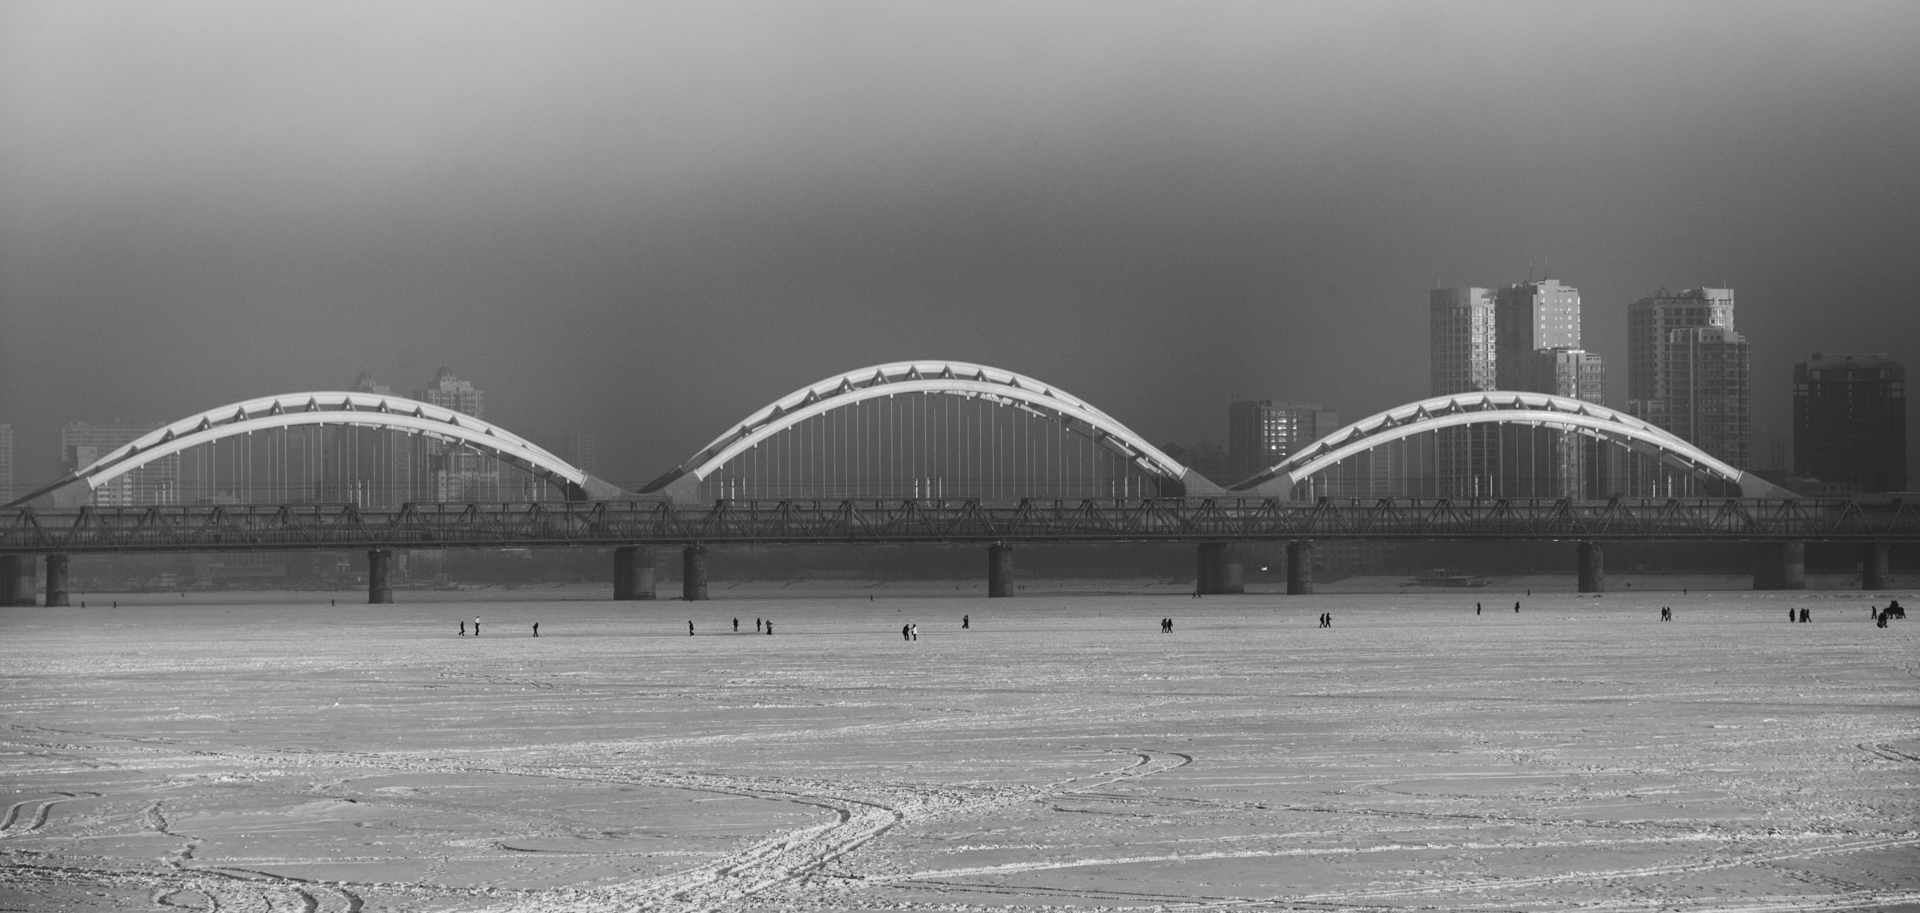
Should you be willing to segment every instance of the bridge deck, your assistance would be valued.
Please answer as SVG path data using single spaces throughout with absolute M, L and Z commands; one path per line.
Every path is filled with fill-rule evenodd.
M 1537 500 L 1325 499 L 1312 504 L 1269 499 L 1100 499 L 1034 499 L 1005 503 L 949 499 L 726 501 L 692 507 L 655 501 L 464 504 L 419 504 L 380 510 L 336 504 L 226 505 L 19 510 L 0 519 L 0 553 L 528 547 L 758 543 L 1040 542 L 1298 540 L 1417 540 L 1920 541 L 1920 505 L 1900 499 L 1872 500 L 1698 498 L 1694 499 Z

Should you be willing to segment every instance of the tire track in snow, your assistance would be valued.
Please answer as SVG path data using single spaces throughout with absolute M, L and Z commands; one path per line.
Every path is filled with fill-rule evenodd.
M 586 892 L 559 908 L 551 898 L 494 908 L 500 911 L 542 911 L 563 909 L 577 913 L 606 913 L 623 910 L 675 913 L 717 909 L 810 881 L 830 865 L 901 824 L 968 816 L 1162 772 L 1192 763 L 1191 755 L 1135 749 L 1133 764 L 1089 776 L 1064 779 L 1044 786 L 985 789 L 892 784 L 851 787 L 833 782 L 688 774 L 637 776 L 625 781 L 814 805 L 834 812 L 834 821 L 802 828 L 757 841 L 728 856 L 686 870 Z M 863 875 L 835 875 L 833 888 L 846 890 L 869 883 Z M 581 773 L 567 770 L 521 770 L 506 768 L 498 772 L 561 775 Z M 608 780 L 603 770 L 589 779 Z
M 47 824 L 53 807 L 58 804 L 85 798 L 98 798 L 102 794 L 91 792 L 56 792 L 58 798 L 43 800 L 24 800 L 12 804 L 0 819 L 0 838 L 38 832 Z M 22 810 L 29 805 L 34 806 L 32 813 L 24 824 L 19 821 Z

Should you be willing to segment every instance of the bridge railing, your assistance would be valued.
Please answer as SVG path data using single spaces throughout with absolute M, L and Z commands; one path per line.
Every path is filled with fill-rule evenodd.
M 1029 542 L 1296 540 L 1465 540 L 1920 541 L 1920 505 L 1903 500 L 1693 498 L 1578 501 L 1563 499 L 1324 499 L 1310 503 L 1254 498 L 1064 498 L 993 502 L 968 499 L 728 500 L 692 507 L 659 501 L 465 504 L 420 504 L 377 510 L 335 504 L 174 506 L 19 510 L 0 516 L 0 553 L 530 547 L 705 543 Z

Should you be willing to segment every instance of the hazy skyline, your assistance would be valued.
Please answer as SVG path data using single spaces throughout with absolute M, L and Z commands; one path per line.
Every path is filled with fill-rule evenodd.
M 1756 459 L 1787 433 L 1792 364 L 1814 353 L 1885 352 L 1920 369 L 1920 298 L 1911 272 L 1920 241 L 1920 7 L 1909 3 L 921 5 L 328 4 L 321 6 L 13 4 L 0 10 L 0 421 L 15 424 L 21 487 L 49 474 L 61 421 L 167 419 L 257 395 L 346 387 L 362 369 L 404 395 L 444 364 L 486 390 L 489 418 L 553 447 L 570 428 L 598 433 L 602 475 L 623 482 L 650 479 L 756 408 L 799 386 L 855 367 L 916 357 L 978 361 L 1055 382 L 1158 442 L 1223 441 L 1232 396 L 1326 402 L 1353 419 L 1427 394 L 1427 290 L 1520 281 L 1543 270 L 1582 291 L 1585 345 L 1608 359 L 1610 405 L 1624 403 L 1626 306 L 1660 287 L 1731 286 L 1752 348 Z

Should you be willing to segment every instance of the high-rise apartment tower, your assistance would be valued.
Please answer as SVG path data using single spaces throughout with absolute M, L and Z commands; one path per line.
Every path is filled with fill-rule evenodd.
M 433 445 L 428 474 L 431 499 L 442 502 L 463 502 L 497 500 L 502 496 L 500 489 L 501 472 L 498 459 L 463 446 L 442 443 Z M 484 393 L 470 382 L 457 379 L 449 367 L 442 367 L 436 374 L 434 383 L 417 395 L 416 399 L 478 418 L 484 417 Z
M 442 366 L 436 374 L 433 384 L 417 394 L 416 398 L 425 402 L 478 418 L 484 418 L 483 393 L 470 382 L 457 379 L 450 368 Z
M 1629 305 L 1628 363 L 1629 381 L 1627 412 L 1677 435 L 1739 469 L 1749 465 L 1750 397 L 1748 342 L 1734 328 L 1734 290 L 1702 287 L 1672 292 L 1664 289 Z
M 90 503 L 96 506 L 162 505 L 180 503 L 180 455 L 176 453 L 161 457 L 135 471 L 124 474 L 93 490 Z M 64 473 L 73 473 L 162 425 L 152 424 L 69 422 L 61 429 L 61 453 Z
M 1496 340 L 1493 291 L 1487 288 L 1470 287 L 1466 288 L 1435 288 L 1430 293 L 1430 396 L 1444 396 L 1465 392 L 1496 389 Z
M 1860 492 L 1902 491 L 1906 489 L 1907 450 L 1904 366 L 1886 355 L 1825 355 L 1815 353 L 1810 361 L 1796 364 L 1793 373 L 1794 474 Z
M 1495 294 L 1495 377 L 1498 388 L 1505 390 L 1531 390 L 1536 386 L 1531 355 L 1538 350 L 1563 349 L 1581 349 L 1580 298 L 1578 290 L 1552 279 L 1541 279 L 1500 287 Z
M 1234 401 L 1229 405 L 1228 450 L 1228 474 L 1235 483 L 1282 461 L 1299 449 L 1338 428 L 1340 424 L 1338 411 L 1319 404 L 1263 401 Z

